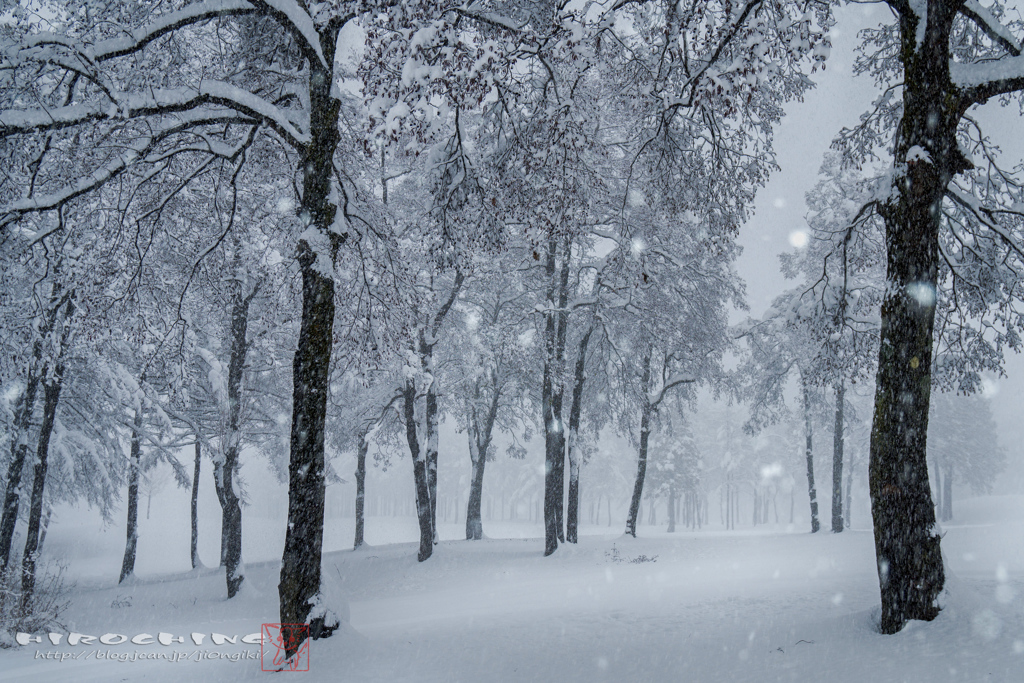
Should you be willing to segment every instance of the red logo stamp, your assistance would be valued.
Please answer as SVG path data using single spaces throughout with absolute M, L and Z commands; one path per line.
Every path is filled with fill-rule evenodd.
M 261 669 L 266 672 L 291 671 L 309 671 L 309 624 L 296 624 L 264 623 L 262 627 L 261 652 Z M 287 656 L 289 651 L 293 651 L 291 657 Z

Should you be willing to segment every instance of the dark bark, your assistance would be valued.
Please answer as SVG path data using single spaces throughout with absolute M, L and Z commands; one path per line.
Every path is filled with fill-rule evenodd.
M 421 562 L 429 558 L 433 550 L 433 535 L 430 517 L 429 492 L 425 458 L 422 454 L 416 429 L 417 423 L 415 412 L 416 394 L 415 384 L 409 379 L 403 392 L 404 404 L 404 413 L 407 439 L 410 450 L 413 467 L 416 497 L 416 506 L 420 532 L 420 545 L 417 559 Z
M 216 456 L 213 462 L 214 485 L 216 493 L 221 510 L 221 531 L 219 561 L 219 567 L 226 567 L 226 560 L 228 541 L 229 529 L 227 517 L 225 513 L 227 506 L 223 482 L 226 480 L 223 472 L 224 460 Z
M 44 404 L 34 471 L 33 488 L 31 493 L 27 533 L 22 564 L 22 611 L 28 614 L 35 583 L 36 562 L 40 543 L 40 533 L 44 491 L 48 462 L 49 446 L 63 382 L 64 367 L 62 361 L 58 361 L 52 377 L 43 380 Z M 68 336 L 64 333 L 61 346 Z
M 563 419 L 563 371 L 567 316 L 566 312 L 569 266 L 569 245 L 567 241 L 562 244 L 561 265 L 559 269 L 558 241 L 553 234 L 549 239 L 545 271 L 548 282 L 547 297 L 548 305 L 555 305 L 556 309 L 545 312 L 545 351 L 542 386 L 542 406 L 545 434 L 545 481 L 543 506 L 545 533 L 545 556 L 552 554 L 564 538 L 563 528 L 565 433 Z
M 425 425 L 425 457 L 428 483 L 429 513 L 432 543 L 436 544 L 438 540 L 437 521 L 437 477 L 438 455 L 438 411 L 436 387 L 436 379 L 433 373 L 433 349 L 431 344 L 429 353 L 426 357 L 426 368 L 431 377 L 425 398 L 425 414 L 424 419 Z
M 125 551 L 119 580 L 119 584 L 133 574 L 136 556 L 138 533 L 138 503 L 139 481 L 141 461 L 141 452 L 140 433 L 142 425 L 142 407 L 136 407 L 130 444 L 130 453 L 128 469 L 127 526 Z
M 467 506 L 466 525 L 466 540 L 480 540 L 483 536 L 481 513 L 482 489 L 485 467 L 500 400 L 500 388 L 496 371 L 492 367 L 491 376 L 491 394 L 487 410 L 482 419 L 477 411 L 482 395 L 479 379 L 475 384 L 473 399 L 468 412 L 468 427 L 467 431 L 469 440 L 472 471 L 471 484 Z
M 820 530 L 813 464 L 813 434 L 811 414 L 810 395 L 810 389 L 805 378 L 802 383 L 806 441 L 805 450 L 811 517 L 811 530 L 813 534 Z
M 0 572 L 9 566 L 12 541 L 19 513 L 24 465 L 29 451 L 29 431 L 41 377 L 45 370 L 43 366 L 44 340 L 53 330 L 61 308 L 67 304 L 68 316 L 72 310 L 71 293 L 62 293 L 60 286 L 55 286 L 50 299 L 50 307 L 44 316 L 39 332 L 39 336 L 34 343 L 26 377 L 26 385 L 16 405 L 12 427 L 11 453 L 8 469 L 2 515 L 0 519 Z M 66 325 L 63 331 L 62 346 L 69 329 Z
M 359 444 L 357 450 L 357 460 L 355 473 L 356 487 L 355 510 L 355 534 L 353 548 L 360 548 L 364 543 L 364 514 L 365 494 L 366 460 L 368 449 L 367 432 L 363 431 L 360 435 Z
M 844 381 L 840 379 L 836 391 L 836 405 L 833 450 L 832 513 L 831 511 L 832 525 L 831 529 L 833 533 L 840 533 L 844 530 L 843 513 L 842 484 L 844 449 L 844 404 L 845 388 Z
M 641 382 L 642 401 L 640 435 L 637 470 L 634 487 L 626 524 L 626 533 L 635 538 L 637 521 L 642 496 L 647 463 L 647 456 L 652 408 L 648 395 L 651 378 L 651 362 L 652 350 L 648 349 L 643 360 L 643 372 Z
M 9 564 L 11 547 L 19 512 L 23 471 L 29 448 L 28 440 L 30 424 L 35 403 L 39 380 L 37 373 L 30 368 L 25 387 L 21 394 L 14 414 L 11 453 L 7 474 L 3 513 L 0 519 L 0 571 L 5 570 Z M 36 349 L 41 355 L 41 345 L 37 345 Z
M 318 267 L 318 254 L 307 240 L 299 240 L 297 257 L 302 278 L 302 310 L 298 343 L 293 362 L 293 411 L 290 440 L 288 521 L 279 582 L 280 623 L 306 624 L 311 608 L 310 601 L 320 589 L 325 489 L 324 437 L 335 308 L 335 290 L 333 278 Z M 331 200 L 334 155 L 339 141 L 338 120 L 341 102 L 330 94 L 334 80 L 333 67 L 337 36 L 345 21 L 332 19 L 319 32 L 322 53 L 328 56 L 325 67 L 314 53 L 305 55 L 309 66 L 309 119 L 310 141 L 303 151 L 303 186 L 301 202 L 302 215 L 323 239 L 329 243 L 329 253 L 319 255 L 319 259 L 328 259 L 331 264 L 347 234 L 334 232 L 337 207 Z M 310 622 L 310 635 L 314 638 L 329 636 L 333 632 L 320 617 Z M 293 641 L 286 649 L 287 656 L 293 655 L 303 643 Z
M 191 494 L 191 505 L 190 509 L 191 519 L 191 536 L 190 549 L 191 565 L 194 570 L 201 565 L 198 553 L 198 490 L 200 478 L 201 464 L 201 445 L 199 435 L 196 435 L 195 451 L 194 471 Z
M 241 442 L 241 424 L 242 382 L 249 345 L 247 338 L 247 329 L 250 305 L 259 288 L 258 284 L 244 297 L 241 290 L 241 265 L 236 263 L 236 279 L 233 284 L 231 322 L 231 348 L 228 369 L 227 393 L 228 405 L 228 423 L 223 465 L 220 469 L 222 496 L 223 555 L 228 599 L 235 596 L 244 581 L 244 569 L 241 559 L 242 529 L 242 515 L 237 483 Z
M 568 542 L 577 543 L 578 533 L 580 460 L 578 438 L 582 409 L 582 399 L 586 376 L 585 370 L 587 350 L 594 328 L 592 323 L 579 341 L 573 378 L 573 384 L 569 415 L 568 456 L 570 471 L 566 521 L 566 537 Z
M 888 200 L 879 209 L 886 223 L 887 287 L 881 310 L 881 340 L 872 431 L 869 479 L 882 608 L 880 631 L 896 634 L 909 619 L 932 620 L 938 613 L 937 599 L 945 580 L 926 463 L 928 413 L 930 401 L 934 322 L 939 260 L 938 236 L 943 198 L 951 178 L 971 166 L 957 147 L 956 132 L 962 114 L 972 104 L 950 80 L 950 31 L 959 3 L 930 2 L 920 42 L 918 38 L 919 17 L 908 8 L 900 12 L 901 60 L 904 68 L 903 111 L 894 146 L 894 157 L 899 162 Z M 914 147 L 925 151 L 914 158 L 907 157 Z

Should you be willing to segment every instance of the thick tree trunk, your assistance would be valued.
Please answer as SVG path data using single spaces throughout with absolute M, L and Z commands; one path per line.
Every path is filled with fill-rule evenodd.
M 324 437 L 335 309 L 333 277 L 323 271 L 333 266 L 337 251 L 348 235 L 336 231 L 335 219 L 338 207 L 331 201 L 334 154 L 339 141 L 338 120 L 341 102 L 330 93 L 334 85 L 333 62 L 341 22 L 332 20 L 319 33 L 322 53 L 328 56 L 328 66 L 324 67 L 315 55 L 307 55 L 309 66 L 310 141 L 304 150 L 302 216 L 316 234 L 316 244 L 300 238 L 297 256 L 302 278 L 302 311 L 298 343 L 293 362 L 293 413 L 290 439 L 288 516 L 279 585 L 280 623 L 305 624 L 312 608 L 311 601 L 320 591 L 325 489 Z M 310 619 L 310 635 L 314 638 L 330 636 L 334 629 L 322 617 Z M 303 642 L 288 642 L 285 655 L 292 656 Z
M 357 460 L 355 473 L 356 487 L 355 510 L 355 525 L 354 550 L 364 545 L 364 514 L 365 494 L 366 460 L 368 449 L 368 444 L 367 440 L 368 432 L 364 431 L 360 435 L 359 444 L 357 450 Z
M 832 513 L 832 533 L 840 533 L 844 530 L 843 513 L 842 486 L 844 438 L 844 403 L 845 387 L 843 379 L 840 379 L 836 391 L 836 405 L 833 450 Z
M 226 511 L 228 504 L 225 494 L 224 485 L 226 478 L 223 471 L 224 465 L 223 454 L 216 454 L 213 460 L 213 469 L 215 490 L 221 510 L 221 535 L 220 542 L 219 567 L 226 566 L 229 529 L 229 524 L 225 510 Z
M 191 494 L 191 538 L 190 549 L 191 565 L 193 569 L 198 568 L 201 564 L 198 554 L 198 492 L 201 468 L 201 446 L 199 434 L 196 434 L 195 451 L 194 471 Z
M 128 475 L 127 519 L 126 544 L 119 581 L 119 584 L 134 573 L 138 535 L 138 503 L 139 481 L 141 462 L 141 452 L 140 433 L 142 425 L 142 406 L 136 408 L 130 443 L 130 451 Z
M 44 406 L 34 470 L 33 488 L 31 493 L 27 533 L 22 564 L 22 611 L 28 614 L 35 583 L 36 562 L 40 543 L 40 533 L 45 483 L 48 466 L 48 451 L 63 382 L 64 365 L 59 360 L 54 370 L 53 377 L 43 380 Z
M 34 369 L 38 367 L 38 354 L 41 354 L 41 343 L 34 350 L 34 362 L 29 371 L 25 387 L 20 395 L 14 414 L 10 461 L 8 467 L 3 512 L 0 522 L 0 572 L 6 569 L 9 563 L 12 542 L 19 512 L 23 471 L 29 448 L 29 429 L 36 399 L 39 380 L 38 374 Z
M 643 403 L 641 415 L 640 437 L 637 470 L 633 492 L 626 524 L 626 533 L 635 538 L 637 521 L 642 496 L 647 463 L 647 455 L 652 407 L 648 398 L 648 394 L 651 377 L 651 361 L 652 351 L 648 348 L 643 361 L 643 372 L 641 382 L 641 389 L 643 396 Z
M 813 464 L 813 437 L 810 400 L 811 402 L 810 391 L 807 381 L 803 378 L 802 383 L 806 441 L 805 450 L 811 517 L 811 532 L 815 533 L 820 530 Z
M 471 485 L 467 506 L 466 525 L 466 540 L 479 540 L 483 538 L 481 514 L 482 489 L 485 467 L 499 406 L 501 391 L 496 370 L 491 368 L 491 392 L 490 401 L 487 405 L 487 410 L 482 419 L 477 411 L 482 395 L 480 380 L 475 383 L 472 403 L 467 411 L 468 427 L 467 431 L 469 440 L 472 470 Z M 501 509 L 504 516 L 504 502 Z
M 466 527 L 466 540 L 481 540 L 483 535 L 481 515 L 482 485 L 484 476 L 485 460 L 478 454 L 471 462 L 472 468 L 469 497 L 467 506 Z
M 579 450 L 579 431 L 582 409 L 582 397 L 586 378 L 585 365 L 587 350 L 594 328 L 592 323 L 579 342 L 575 367 L 569 417 L 569 430 L 567 444 L 567 452 L 570 470 L 566 532 L 567 542 L 577 543 L 578 534 L 580 457 Z
M 566 454 L 566 440 L 563 419 L 563 371 L 567 316 L 566 311 L 570 255 L 567 243 L 562 246 L 561 267 L 557 269 L 558 259 L 558 241 L 553 234 L 549 239 L 545 273 L 548 279 L 547 304 L 556 306 L 557 310 L 545 312 L 545 354 L 543 371 L 542 404 L 545 434 L 545 485 L 543 506 L 545 531 L 545 556 L 552 554 L 557 548 L 560 541 L 564 541 L 563 522 L 564 487 L 564 461 Z
M 882 606 L 880 631 L 889 634 L 898 632 L 909 619 L 931 620 L 938 612 L 937 598 L 944 585 L 944 572 L 929 485 L 926 452 L 939 255 L 938 235 L 942 213 L 941 204 L 951 178 L 970 166 L 957 147 L 956 130 L 965 106 L 949 76 L 949 36 L 958 3 L 929 2 L 925 19 L 910 11 L 900 12 L 901 58 L 904 67 L 903 112 L 894 145 L 896 165 L 890 196 L 880 209 L 886 225 L 887 285 L 881 309 L 881 335 L 870 451 L 869 481 Z
M 241 438 L 242 381 L 248 350 L 247 329 L 250 305 L 259 288 L 259 283 L 245 296 L 242 291 L 243 275 L 239 253 L 240 245 L 236 245 L 235 279 L 232 286 L 231 340 L 227 387 L 228 411 L 228 421 L 223 465 L 220 469 L 222 496 L 222 523 L 224 547 L 223 554 L 228 599 L 235 596 L 244 581 L 244 568 L 241 557 L 242 531 L 242 515 L 238 487 L 238 475 Z
M 429 510 L 432 543 L 438 543 L 437 519 L 437 477 L 438 455 L 438 410 L 436 388 L 436 380 L 434 376 L 433 359 L 433 350 L 432 345 L 427 348 L 424 358 L 424 367 L 430 378 L 425 397 L 425 413 L 424 417 L 425 435 L 425 459 L 428 482 Z
M 416 392 L 414 381 L 409 379 L 403 392 L 406 433 L 412 459 L 416 498 L 416 506 L 420 532 L 420 545 L 418 555 L 418 561 L 423 562 L 431 556 L 433 548 L 433 530 L 431 525 L 428 481 L 425 458 L 422 454 L 417 433 L 416 404 Z

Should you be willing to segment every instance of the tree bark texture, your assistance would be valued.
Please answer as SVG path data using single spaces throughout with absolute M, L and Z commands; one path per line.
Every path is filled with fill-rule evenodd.
M 119 581 L 120 583 L 133 574 L 136 556 L 138 533 L 138 503 L 139 481 L 141 462 L 141 452 L 140 433 L 142 425 L 142 409 L 140 405 L 136 408 L 130 442 L 130 453 L 128 467 L 127 524 L 126 539 L 126 544 Z
M 11 455 L 8 468 L 2 514 L 0 518 L 0 572 L 9 566 L 13 535 L 17 524 L 20 502 L 24 464 L 29 452 L 29 432 L 41 378 L 45 373 L 43 357 L 45 348 L 44 341 L 54 329 L 61 308 L 67 303 L 69 317 L 72 307 L 70 293 L 62 294 L 60 287 L 55 287 L 50 298 L 50 307 L 43 319 L 38 338 L 33 344 L 32 355 L 27 371 L 26 384 L 15 407 L 12 428 Z M 62 345 L 66 342 L 66 335 L 69 328 L 65 326 L 62 332 L 65 336 Z
M 500 401 L 500 388 L 496 370 L 492 367 L 490 384 L 491 392 L 486 411 L 482 417 L 478 411 L 483 395 L 479 378 L 474 384 L 474 391 L 471 404 L 468 411 L 468 434 L 472 471 L 466 519 L 466 540 L 481 540 L 483 536 L 481 513 L 482 491 L 485 467 Z
M 306 623 L 311 610 L 310 600 L 316 596 L 320 588 L 325 492 L 324 438 L 335 309 L 335 287 L 331 270 L 338 249 L 348 236 L 334 231 L 338 207 L 331 199 L 334 154 L 340 138 L 338 127 L 340 101 L 331 94 L 337 37 L 343 23 L 332 20 L 319 32 L 322 54 L 329 55 L 326 67 L 313 55 L 307 55 L 309 78 L 310 141 L 303 151 L 303 181 L 301 215 L 315 231 L 318 245 L 302 238 L 298 244 L 297 257 L 302 279 L 302 310 L 298 343 L 293 362 L 293 411 L 290 440 L 288 521 L 279 582 L 280 623 L 297 624 Z M 322 618 L 310 622 L 310 634 L 313 638 L 329 636 L 333 629 L 326 627 Z M 286 649 L 286 656 L 292 656 L 303 643 L 292 641 Z
M 563 414 L 565 345 L 567 321 L 566 311 L 569 270 L 569 245 L 567 240 L 563 242 L 559 268 L 559 245 L 556 236 L 552 235 L 549 239 L 545 271 L 548 282 L 547 297 L 548 306 L 555 306 L 557 310 L 548 310 L 545 314 L 545 353 L 542 386 L 542 405 L 545 435 L 545 467 L 544 510 L 545 544 L 544 555 L 550 555 L 556 550 L 560 541 L 564 541 L 563 527 L 565 436 Z
M 356 486 L 355 511 L 355 526 L 354 549 L 361 547 L 364 543 L 364 521 L 365 499 L 366 459 L 368 450 L 367 431 L 363 431 L 360 435 L 359 444 L 357 450 L 357 458 L 355 474 Z
M 200 436 L 196 433 L 194 470 L 191 494 L 191 505 L 190 509 L 191 521 L 191 532 L 190 551 L 191 565 L 193 569 L 198 568 L 201 563 L 198 554 L 198 492 L 201 468 L 201 449 Z
M 0 571 L 5 570 L 9 563 L 14 531 L 16 526 L 19 512 L 23 471 L 29 448 L 29 429 L 36 400 L 39 378 L 34 368 L 30 368 L 25 387 L 20 395 L 14 415 L 11 454 L 7 474 L 3 513 L 0 521 Z M 41 354 L 41 345 L 37 345 L 37 351 Z
M 409 378 L 403 391 L 405 424 L 407 440 L 409 445 L 413 467 L 416 498 L 416 506 L 420 532 L 420 545 L 417 559 L 421 562 L 429 558 L 433 550 L 433 532 L 430 516 L 429 489 L 425 458 L 421 450 L 417 432 L 416 399 L 416 390 L 414 381 Z
M 836 400 L 833 455 L 832 500 L 831 523 L 831 529 L 833 533 L 840 533 L 844 530 L 843 513 L 843 497 L 842 484 L 844 449 L 844 411 L 845 389 L 844 381 L 840 379 L 836 389 Z
M 909 619 L 931 620 L 938 614 L 937 598 L 944 585 L 944 573 L 928 477 L 926 447 L 933 350 L 933 335 L 939 259 L 939 234 L 943 198 L 952 176 L 971 166 L 957 147 L 956 132 L 961 117 L 972 102 L 965 102 L 949 75 L 951 25 L 961 3 L 930 0 L 924 19 L 912 11 L 900 11 L 901 60 L 904 68 L 903 111 L 894 146 L 896 165 L 890 196 L 879 209 L 886 224 L 887 286 L 881 309 L 881 339 L 870 450 L 869 482 L 882 607 L 880 630 L 889 634 L 898 632 Z
M 22 564 L 22 611 L 28 614 L 35 583 L 36 561 L 39 549 L 42 509 L 48 461 L 49 446 L 63 382 L 64 366 L 62 361 L 58 360 L 52 376 L 43 380 L 44 405 L 34 470 L 33 488 L 31 493 L 27 534 Z M 67 341 L 64 333 L 62 341 Z
M 820 530 L 813 463 L 813 430 L 811 414 L 811 402 L 810 389 L 805 378 L 802 382 L 806 441 L 805 450 L 811 517 L 811 530 L 813 534 Z
M 258 284 L 248 294 L 243 296 L 239 264 L 236 268 L 236 279 L 233 284 L 231 324 L 231 347 L 228 371 L 227 391 L 228 407 L 227 439 L 225 444 L 223 465 L 220 469 L 222 495 L 222 526 L 224 530 L 224 560 L 227 594 L 229 599 L 235 596 L 244 581 L 244 568 L 241 557 L 242 533 L 242 514 L 237 482 L 238 478 L 241 432 L 242 382 L 249 344 L 247 338 L 247 329 L 250 305 L 258 290 Z
M 567 447 L 567 453 L 570 470 L 566 520 L 566 537 L 568 542 L 577 544 L 578 534 L 579 502 L 580 449 L 579 444 L 579 432 L 582 410 L 582 399 L 586 376 L 585 370 L 587 350 L 594 328 L 592 323 L 579 341 L 573 377 L 572 397 L 570 405 Z
M 641 382 L 642 401 L 640 433 L 638 456 L 637 473 L 626 524 L 626 533 L 635 538 L 637 522 L 641 501 L 646 471 L 648 445 L 652 408 L 648 394 L 651 377 L 651 361 L 652 351 L 649 347 L 643 359 L 643 372 Z

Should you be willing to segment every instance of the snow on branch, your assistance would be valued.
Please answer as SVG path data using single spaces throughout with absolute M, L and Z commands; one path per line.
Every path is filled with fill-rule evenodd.
M 79 53 L 92 62 L 100 62 L 138 52 L 154 40 L 185 26 L 222 16 L 255 13 L 257 10 L 253 3 L 242 0 L 206 0 L 157 17 L 151 23 L 129 32 L 124 36 L 105 40 L 92 45 L 81 45 L 65 35 L 45 32 L 32 35 L 23 45 L 23 50 L 53 45 L 59 45 Z
M 981 103 L 990 98 L 1024 89 L 1024 56 L 1011 56 L 988 62 L 966 64 L 950 62 L 950 74 L 952 82 L 963 90 L 966 103 Z
M 87 176 L 79 178 L 77 182 L 56 192 L 42 196 L 24 198 L 13 202 L 0 210 L 0 228 L 4 228 L 12 222 L 27 214 L 52 210 L 80 196 L 98 188 L 119 175 L 134 163 L 146 157 L 162 140 L 196 126 L 241 121 L 234 117 L 217 116 L 211 117 L 208 112 L 196 111 L 189 116 L 179 117 L 175 124 L 152 135 L 141 139 L 116 158 Z M 223 155 L 231 150 L 219 148 L 205 150 L 213 155 Z
M 997 212 L 983 207 L 979 199 L 972 195 L 964 193 L 951 184 L 947 187 L 946 196 L 971 213 L 980 223 L 994 232 L 1015 252 L 1020 256 L 1024 258 L 1024 248 L 1006 229 L 993 219 L 993 214 Z M 1015 209 L 997 211 L 1001 213 L 1007 213 L 1016 214 Z
M 979 0 L 968 0 L 960 7 L 960 13 L 972 21 L 996 43 L 1005 49 L 1013 56 L 1019 56 L 1023 53 L 1021 46 L 1013 34 L 1004 26 L 998 20 L 988 9 L 980 5 Z
M 330 63 L 323 53 L 319 37 L 311 17 L 299 4 L 296 0 L 251 0 L 251 4 L 259 8 L 271 16 L 296 37 L 304 53 L 313 53 L 306 57 L 311 60 L 313 55 L 318 58 L 322 67 L 330 69 L 335 55 L 330 55 Z
M 104 102 L 47 109 L 42 107 L 23 111 L 9 110 L 0 112 L 0 138 L 20 133 L 60 129 L 80 124 L 104 120 L 176 113 L 192 110 L 207 104 L 220 105 L 265 123 L 299 151 L 309 142 L 309 136 L 297 127 L 304 124 L 292 119 L 287 112 L 248 91 L 222 81 L 205 80 L 196 88 L 153 89 L 148 92 L 123 95 L 117 104 Z
M 697 382 L 697 378 L 693 374 L 687 373 L 681 373 L 670 376 L 659 390 L 648 393 L 648 402 L 651 407 L 656 407 L 664 399 L 667 392 L 678 385 Z

